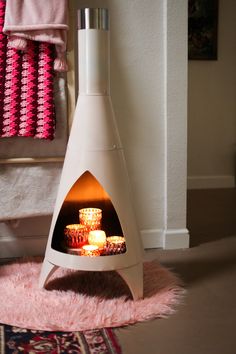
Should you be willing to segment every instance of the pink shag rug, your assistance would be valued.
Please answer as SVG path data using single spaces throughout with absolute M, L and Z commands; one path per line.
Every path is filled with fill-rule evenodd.
M 118 327 L 152 319 L 166 317 L 174 312 L 176 306 L 181 300 L 184 290 L 178 277 L 157 262 L 150 262 L 144 263 L 144 298 L 137 301 L 132 300 L 128 287 L 116 272 L 81 272 L 59 268 L 50 279 L 47 285 L 47 289 L 38 289 L 38 282 L 42 264 L 40 260 L 35 259 L 0 266 L 0 322 L 7 324 L 30 329 L 57 331 L 78 331 L 106 327 Z

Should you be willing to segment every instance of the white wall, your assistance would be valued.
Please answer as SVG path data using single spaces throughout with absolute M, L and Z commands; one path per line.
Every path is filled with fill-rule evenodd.
M 111 9 L 111 21 L 115 21 L 111 28 L 111 93 L 121 139 L 124 147 L 134 198 L 138 222 L 141 229 L 155 229 L 164 227 L 162 201 L 164 197 L 163 185 L 164 181 L 163 167 L 164 163 L 164 133 L 163 108 L 164 92 L 163 88 L 164 76 L 163 41 L 163 3 L 150 1 L 113 1 L 114 5 Z
M 187 0 L 176 1 L 174 0 L 167 0 L 165 11 L 164 19 L 165 46 L 164 50 L 165 74 L 165 98 L 164 102 L 165 108 L 164 121 L 165 119 L 165 217 L 165 226 L 164 247 L 171 248 L 187 247 L 189 242 L 188 230 L 186 228 L 186 193 L 187 171 Z
M 236 4 L 235 0 L 219 1 L 218 44 L 218 61 L 189 61 L 189 65 L 188 98 L 189 96 L 188 109 L 188 184 L 190 188 L 203 188 L 234 187 L 236 136 L 236 74 Z
M 188 232 L 186 228 L 186 148 L 187 94 L 187 0 L 165 0 L 159 1 L 145 0 L 111 0 L 107 1 L 81 0 L 74 2 L 79 7 L 109 7 L 111 20 L 111 94 L 120 134 L 123 145 L 134 198 L 134 205 L 139 227 L 144 241 L 144 246 L 148 248 L 161 247 L 171 248 L 188 247 Z M 32 219 L 27 225 L 26 221 L 17 225 L 4 225 L 4 231 L 0 227 L 0 235 L 3 231 L 5 236 L 14 233 L 22 237 L 27 226 L 27 236 L 32 227 Z M 33 239 L 29 237 L 22 242 L 32 245 L 32 252 L 36 252 Z M 35 243 L 41 233 L 42 244 L 45 245 L 44 233 L 36 232 Z M 50 224 L 47 218 L 44 227 Z M 20 235 L 16 230 L 21 227 Z M 25 252 L 29 252 L 28 247 Z

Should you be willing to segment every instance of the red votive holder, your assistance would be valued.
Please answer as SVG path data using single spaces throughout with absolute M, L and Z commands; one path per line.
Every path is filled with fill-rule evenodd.
M 98 208 L 84 208 L 79 210 L 79 219 L 81 224 L 85 226 L 86 226 L 88 234 L 90 230 L 97 230 L 101 229 L 102 210 Z
M 64 232 L 65 239 L 66 245 L 70 248 L 80 248 L 87 243 L 88 237 L 87 231 L 85 226 L 81 224 L 70 224 L 65 227 Z
M 126 245 L 125 238 L 122 236 L 111 236 L 106 238 L 106 245 L 105 249 L 103 253 L 105 255 L 112 255 L 121 254 L 126 252 Z

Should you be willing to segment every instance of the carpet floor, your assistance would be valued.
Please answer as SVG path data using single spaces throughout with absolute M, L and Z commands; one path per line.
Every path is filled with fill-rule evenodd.
M 236 189 L 188 191 L 188 228 L 190 232 L 192 248 L 182 250 L 150 250 L 145 253 L 148 260 L 157 259 L 162 264 L 172 268 L 183 279 L 187 293 L 185 301 L 174 315 L 167 319 L 155 320 L 116 330 L 124 354 L 236 354 L 236 338 L 235 334 L 236 322 Z

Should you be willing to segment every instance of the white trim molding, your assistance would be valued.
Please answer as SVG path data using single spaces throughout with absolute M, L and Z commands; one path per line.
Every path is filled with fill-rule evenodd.
M 163 248 L 166 249 L 180 249 L 189 248 L 190 237 L 189 236 L 189 231 L 186 229 L 169 229 L 164 231 L 164 237 Z
M 165 230 L 159 229 L 155 229 L 151 230 L 142 230 L 141 232 L 141 236 L 143 244 L 144 249 L 152 249 L 156 248 L 171 249 L 178 249 L 189 248 L 190 237 L 189 236 L 189 231 L 186 229 L 169 229 Z
M 26 257 L 37 256 L 41 256 L 44 254 L 48 235 L 38 235 L 36 236 L 20 236 L 14 237 L 0 237 L 0 259 L 9 258 Z
M 187 171 L 187 69 L 188 65 L 187 58 L 187 14 L 188 4 L 187 0 L 176 1 L 174 0 L 166 0 L 164 17 L 165 21 L 165 30 L 166 36 L 164 44 L 165 60 L 165 110 L 164 114 L 165 118 L 165 182 L 164 186 L 165 194 L 164 217 L 163 241 L 162 248 L 169 249 L 185 248 L 189 247 L 189 233 L 186 227 Z
M 0 259 L 9 258 L 25 257 L 36 256 L 42 256 L 45 251 L 48 235 L 34 235 L 30 236 L 26 236 L 6 237 L 0 237 Z M 189 248 L 189 234 L 187 229 L 174 229 L 170 230 L 156 229 L 150 229 L 148 230 L 141 230 L 141 236 L 143 244 L 144 249 L 154 249 L 159 248 L 170 249 Z
M 164 233 L 162 229 L 151 229 L 147 230 L 141 230 L 141 237 L 144 249 L 163 248 L 163 239 Z
M 208 176 L 188 176 L 187 182 L 188 186 L 188 189 L 200 189 L 229 188 L 235 188 L 235 176 L 231 175 L 212 175 Z

